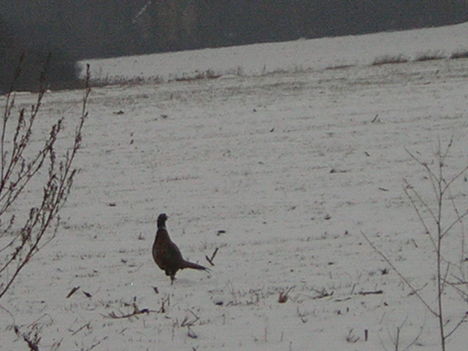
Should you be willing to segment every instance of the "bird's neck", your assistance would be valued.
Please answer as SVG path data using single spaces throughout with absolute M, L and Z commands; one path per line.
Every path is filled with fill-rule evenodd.
M 159 226 L 156 235 L 156 240 L 169 240 L 169 236 L 167 230 L 165 226 L 161 226 L 160 228 Z
M 157 223 L 157 227 L 160 228 L 165 228 L 166 226 L 166 219 L 164 218 L 158 218 Z

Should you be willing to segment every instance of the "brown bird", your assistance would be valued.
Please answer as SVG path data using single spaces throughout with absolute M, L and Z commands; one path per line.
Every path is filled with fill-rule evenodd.
M 176 272 L 181 269 L 189 268 L 208 271 L 208 269 L 201 265 L 187 261 L 183 257 L 179 249 L 175 243 L 171 241 L 166 226 L 167 215 L 163 213 L 158 216 L 157 223 L 157 227 L 158 227 L 154 243 L 152 249 L 152 253 L 154 260 L 160 269 L 165 271 L 165 274 L 171 278 L 171 285 L 175 279 Z

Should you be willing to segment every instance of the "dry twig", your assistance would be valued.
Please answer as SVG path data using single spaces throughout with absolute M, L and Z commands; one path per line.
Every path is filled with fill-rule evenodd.
M 147 309 L 149 308 L 144 308 L 142 309 L 137 306 L 136 302 L 133 302 L 131 305 L 133 309 L 134 310 L 128 313 L 122 313 L 120 310 L 119 313 L 113 312 L 111 312 L 107 315 L 102 315 L 106 318 L 119 319 L 125 319 L 135 317 L 142 314 L 157 313 L 158 311 Z
M 215 264 L 213 262 L 214 259 L 219 249 L 220 248 L 216 248 L 212 254 L 211 257 L 205 256 L 206 260 L 210 263 L 211 266 L 215 266 Z

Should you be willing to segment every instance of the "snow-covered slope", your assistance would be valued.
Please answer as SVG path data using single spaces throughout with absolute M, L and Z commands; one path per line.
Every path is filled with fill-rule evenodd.
M 94 79 L 109 82 L 118 82 L 128 80 L 171 80 L 196 77 L 204 74 L 213 75 L 261 75 L 279 71 L 292 71 L 313 70 L 351 65 L 367 65 L 382 57 L 402 57 L 412 60 L 426 54 L 447 57 L 458 51 L 468 51 L 468 22 L 459 25 L 397 32 L 390 32 L 353 36 L 293 41 L 288 42 L 199 50 L 182 52 L 82 61 L 81 67 L 90 62 Z
M 81 170 L 66 208 L 62 212 L 63 225 L 56 239 L 43 249 L 0 303 L 0 350 L 26 350 L 27 344 L 13 333 L 12 324 L 25 332 L 38 325 L 41 351 L 60 341 L 59 350 L 393 350 L 398 339 L 399 349 L 439 350 L 436 320 L 390 268 L 365 242 L 360 232 L 366 233 L 432 305 L 435 301 L 434 264 L 431 244 L 403 192 L 404 177 L 427 199 L 433 194 L 426 177 L 404 149 L 431 161 L 439 139 L 445 145 L 452 136 L 455 142 L 447 161 L 447 171 L 452 175 L 468 164 L 468 59 L 446 60 L 322 70 L 317 68 L 352 63 L 368 63 L 380 55 L 415 55 L 420 51 L 467 49 L 467 38 L 460 35 L 466 24 L 446 28 L 222 49 L 132 58 L 143 65 L 134 70 L 122 63 L 131 58 L 96 61 L 92 66 L 102 74 L 126 77 L 183 74 L 199 70 L 227 71 L 241 67 L 243 72 L 284 71 L 261 76 L 112 86 L 94 89 L 89 107 L 90 114 L 78 163 Z M 204 264 L 218 247 L 210 276 L 196 271 L 180 271 L 174 286 L 152 261 L 151 250 L 158 213 L 167 212 L 169 233 L 188 259 Z M 65 91 L 46 94 L 40 125 L 44 126 L 55 116 L 65 116 L 68 127 L 79 112 L 81 91 Z M 449 330 L 466 313 L 466 302 L 447 290 L 446 310 Z M 445 257 L 458 264 L 462 258 L 462 232 L 459 227 L 448 237 Z M 460 209 L 468 208 L 466 175 L 453 185 L 453 199 Z M 468 328 L 464 323 L 449 340 L 448 350 L 465 351 Z M 134 305 L 150 312 L 131 318 L 110 318 L 134 312 Z M 22 95 L 17 104 L 31 105 L 34 96 Z M 401 37 L 400 46 L 391 39 L 385 44 L 384 38 Z M 468 274 L 465 261 L 457 275 Z M 315 70 L 294 72 L 295 65 Z M 287 302 L 280 303 L 280 293 L 287 294 Z M 66 296 L 75 287 L 80 287 L 70 298 Z

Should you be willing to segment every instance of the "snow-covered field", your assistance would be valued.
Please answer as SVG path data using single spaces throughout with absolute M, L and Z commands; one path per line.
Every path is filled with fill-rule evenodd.
M 447 58 L 455 53 L 468 51 L 468 22 L 457 25 L 408 31 L 382 33 L 308 40 L 302 39 L 288 42 L 259 44 L 239 47 L 230 47 L 218 49 L 209 49 L 181 52 L 84 61 L 80 63 L 83 69 L 86 63 L 90 63 L 93 77 L 96 81 L 113 82 L 132 80 L 139 81 L 144 80 L 169 81 L 179 79 L 186 79 L 206 75 L 210 76 L 227 75 L 256 76 L 280 72 L 297 72 L 307 70 L 320 70 L 345 66 L 368 65 L 376 61 L 395 58 L 411 61 L 428 55 Z
M 85 131 L 84 144 L 77 165 L 82 169 L 62 216 L 64 223 L 57 238 L 40 252 L 0 303 L 14 318 L 0 308 L 0 350 L 25 350 L 28 346 L 10 329 L 13 323 L 25 329 L 34 322 L 41 326 L 41 351 L 61 340 L 60 350 L 395 350 L 396 332 L 400 326 L 399 350 L 410 346 L 417 350 L 439 350 L 437 321 L 365 241 L 360 231 L 366 233 L 431 303 L 435 303 L 434 262 L 430 244 L 403 191 L 403 178 L 415 186 L 426 199 L 433 194 L 427 178 L 405 149 L 431 161 L 439 139 L 444 145 L 453 137 L 455 141 L 446 166 L 450 176 L 468 164 L 468 59 L 442 60 L 365 67 L 377 57 L 443 50 L 468 50 L 467 25 L 356 37 L 315 40 L 149 56 L 163 78 L 209 70 L 225 75 L 240 66 L 243 74 L 216 79 L 111 86 L 94 89 L 89 105 L 90 117 Z M 168 230 L 188 260 L 208 265 L 207 259 L 218 248 L 211 274 L 181 270 L 173 287 L 150 257 L 158 213 L 169 214 Z M 43 105 L 43 125 L 64 114 L 70 126 L 79 114 L 81 91 L 67 91 L 48 94 Z M 94 67 L 107 77 L 115 70 L 128 79 L 138 77 L 119 59 L 98 61 Z M 445 306 L 450 328 L 467 312 L 467 302 L 450 294 Z M 454 198 L 460 209 L 468 208 L 468 173 L 452 186 Z M 459 227 L 449 236 L 446 257 L 460 261 L 462 232 Z M 466 351 L 468 326 L 465 322 L 449 340 L 448 350 Z M 319 61 L 309 61 L 309 43 L 329 48 Z M 108 315 L 131 313 L 133 303 L 152 312 L 118 320 Z M 266 71 L 258 65 L 258 72 L 248 57 L 265 60 Z M 294 47 L 294 61 L 282 53 L 287 46 Z M 184 71 L 177 66 L 177 58 L 192 65 Z M 386 41 L 389 35 L 401 37 L 401 44 Z M 337 65 L 360 64 L 340 69 L 320 69 Z M 25 104 L 33 102 L 33 95 L 18 97 Z M 279 303 L 280 293 L 288 293 L 287 302 Z M 80 287 L 70 298 L 66 295 L 75 287 Z M 143 77 L 154 77 L 148 70 Z

